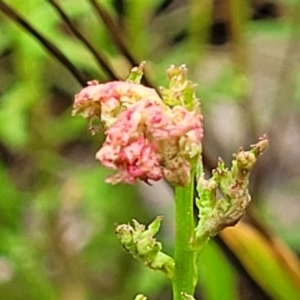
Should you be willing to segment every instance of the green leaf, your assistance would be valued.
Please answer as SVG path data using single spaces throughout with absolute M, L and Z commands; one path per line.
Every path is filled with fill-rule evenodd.
M 217 300 L 224 299 L 237 300 L 239 299 L 237 290 L 236 281 L 236 275 L 234 270 L 224 256 L 221 251 L 213 240 L 211 240 L 204 249 L 200 256 L 199 269 L 199 284 L 204 296 L 204 300 Z
M 233 228 L 228 228 L 220 233 L 223 239 L 239 259 L 249 273 L 256 281 L 270 296 L 273 300 L 283 300 L 300 299 L 300 262 L 284 244 L 275 237 L 267 239 L 257 230 L 253 227 L 242 222 Z

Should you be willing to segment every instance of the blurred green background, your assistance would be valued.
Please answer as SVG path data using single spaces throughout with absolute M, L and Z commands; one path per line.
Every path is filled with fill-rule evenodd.
M 39 299 L 81 300 L 85 299 L 116 300 L 133 299 L 135 294 L 144 292 L 151 300 L 171 299 L 171 288 L 164 276 L 145 269 L 122 249 L 114 235 L 114 224 L 131 221 L 132 217 L 143 223 L 148 223 L 158 214 L 165 214 L 161 236 L 166 252 L 172 253 L 172 224 L 173 208 L 171 188 L 162 183 L 151 188 L 141 184 L 112 186 L 104 183 L 106 171 L 93 159 L 103 139 L 100 135 L 90 137 L 85 119 L 70 117 L 74 96 L 88 80 L 96 79 L 102 82 L 118 79 L 125 79 L 132 66 L 146 59 L 146 83 L 154 87 L 166 84 L 165 70 L 171 64 L 187 64 L 189 76 L 197 85 L 198 96 L 201 98 L 205 123 L 204 156 L 207 173 L 214 167 L 219 155 L 229 164 L 232 153 L 240 146 L 247 147 L 265 133 L 270 137 L 270 148 L 260 161 L 251 178 L 251 191 L 253 198 L 246 225 L 256 230 L 255 237 L 264 237 L 272 252 L 265 250 L 262 240 L 245 237 L 241 244 L 230 244 L 225 235 L 212 242 L 203 253 L 199 268 L 200 278 L 197 299 L 218 300 L 300 299 L 300 267 L 296 257 L 300 251 L 300 1 L 234 0 L 93 0 L 27 0 L 0 0 L 0 300 Z M 293 253 L 275 243 L 278 239 L 283 240 Z M 250 254 L 243 259 L 247 248 Z

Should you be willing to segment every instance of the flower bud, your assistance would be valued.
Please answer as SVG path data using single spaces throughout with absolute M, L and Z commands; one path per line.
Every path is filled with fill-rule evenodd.
M 116 234 L 118 238 L 122 244 L 125 250 L 129 252 L 132 256 L 139 260 L 145 265 L 153 269 L 162 271 L 169 278 L 173 277 L 174 267 L 174 260 L 169 256 L 162 252 L 162 247 L 161 243 L 156 241 L 154 237 L 157 233 L 160 227 L 162 217 L 158 216 L 146 229 L 144 225 L 138 223 L 137 221 L 133 220 L 134 226 L 127 224 L 118 225 L 116 228 Z
M 257 156 L 263 153 L 267 146 L 268 142 L 264 136 L 257 144 L 253 145 L 251 150 L 247 151 L 240 149 L 232 163 L 232 166 L 230 170 L 226 168 L 224 162 L 220 159 L 211 179 L 205 180 L 202 176 L 198 181 L 197 187 L 199 195 L 199 199 L 195 202 L 199 209 L 199 222 L 196 229 L 196 235 L 194 243 L 194 247 L 201 247 L 210 238 L 226 227 L 235 225 L 241 218 L 244 214 L 251 199 L 248 189 L 248 181 L 250 172 L 257 160 Z M 223 198 L 216 199 L 216 194 L 218 188 L 223 195 Z

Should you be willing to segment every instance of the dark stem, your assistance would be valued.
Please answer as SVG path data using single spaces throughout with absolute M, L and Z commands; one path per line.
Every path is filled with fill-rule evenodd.
M 102 53 L 93 46 L 86 38 L 76 27 L 61 7 L 56 1 L 52 0 L 47 0 L 55 9 L 58 12 L 62 19 L 67 25 L 74 35 L 88 48 L 95 58 L 99 65 L 104 71 L 110 80 L 111 79 L 118 79 L 118 77 L 116 73 L 115 73 Z
M 0 9 L 7 17 L 15 22 L 25 29 L 29 33 L 33 36 L 43 45 L 46 50 L 60 62 L 70 71 L 79 83 L 83 86 L 85 86 L 88 80 L 82 73 L 55 45 L 43 36 L 31 25 L 21 16 L 9 6 L 2 1 L 0 1 Z
M 95 0 L 88 0 L 94 8 L 98 15 L 101 19 L 108 30 L 115 44 L 133 66 L 135 66 L 140 65 L 138 61 L 133 55 L 126 44 L 124 39 L 122 35 L 120 35 L 120 30 L 111 17 L 101 4 L 99 3 Z
M 120 51 L 126 58 L 130 63 L 133 66 L 137 66 L 141 63 L 140 62 L 132 53 L 125 40 L 123 37 L 119 28 L 115 23 L 111 16 L 109 14 L 101 4 L 95 0 L 88 0 L 91 4 L 97 13 L 97 14 L 106 27 L 111 36 L 112 39 Z M 148 86 L 156 89 L 157 91 L 156 85 L 151 81 L 147 75 L 148 74 L 144 74 L 142 81 Z

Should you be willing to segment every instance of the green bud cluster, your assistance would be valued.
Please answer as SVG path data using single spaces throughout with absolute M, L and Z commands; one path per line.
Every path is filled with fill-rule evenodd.
M 139 223 L 135 220 L 133 220 L 133 227 L 129 224 L 121 224 L 116 227 L 116 234 L 121 243 L 126 251 L 130 253 L 132 256 L 140 261 L 145 265 L 155 270 L 159 270 L 163 272 L 167 277 L 171 279 L 173 275 L 174 269 L 174 262 L 173 258 L 162 252 L 162 247 L 161 243 L 157 241 L 154 237 L 159 230 L 161 224 L 162 218 L 161 216 L 158 216 L 147 228 L 143 225 Z
M 234 159 L 232 163 L 231 169 L 226 168 L 224 163 L 220 158 L 217 167 L 214 171 L 211 178 L 207 180 L 204 177 L 204 173 L 202 172 L 197 182 L 197 189 L 199 197 L 195 202 L 199 210 L 199 221 L 195 231 L 195 239 L 193 245 L 196 248 L 202 248 L 204 243 L 223 229 L 229 226 L 234 226 L 241 218 L 244 214 L 247 207 L 251 199 L 248 188 L 249 178 L 250 172 L 256 163 L 258 156 L 264 152 L 268 145 L 268 141 L 264 135 L 257 144 L 252 145 L 250 150 L 246 151 L 239 149 L 238 153 L 234 155 Z M 220 191 L 223 197 L 217 197 Z

